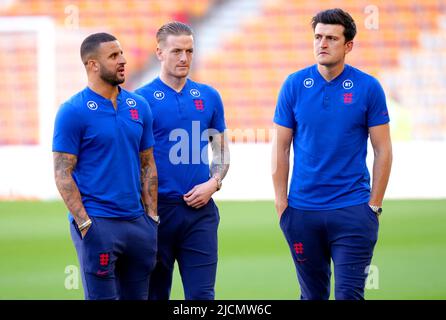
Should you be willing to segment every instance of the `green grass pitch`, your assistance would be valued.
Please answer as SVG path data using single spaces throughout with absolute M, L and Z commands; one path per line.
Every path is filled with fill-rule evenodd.
M 65 273 L 66 266 L 78 266 L 75 251 L 70 239 L 66 211 L 62 202 L 0 202 L 0 299 L 83 299 L 82 285 L 73 288 L 73 273 Z M 446 279 L 444 272 L 446 261 L 446 200 L 415 200 L 393 201 L 385 201 L 385 210 L 380 220 L 379 238 L 372 263 L 378 271 L 366 291 L 366 299 L 446 299 Z M 219 232 L 219 259 L 216 288 L 216 299 L 297 299 L 300 294 L 292 260 L 279 226 L 272 202 L 218 202 L 221 218 Z M 183 295 L 180 278 L 176 268 L 171 299 L 182 299 Z M 64 286 L 70 278 L 71 290 Z

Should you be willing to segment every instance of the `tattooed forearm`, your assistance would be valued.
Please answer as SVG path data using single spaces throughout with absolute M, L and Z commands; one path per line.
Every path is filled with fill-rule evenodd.
M 82 202 L 79 190 L 72 176 L 72 174 L 77 162 L 77 156 L 65 153 L 53 152 L 54 166 L 54 170 L 56 185 L 68 209 L 73 216 L 77 224 L 81 224 L 87 220 L 88 220 L 88 216 Z
M 230 162 L 230 156 L 228 143 L 226 135 L 223 132 L 222 134 L 214 135 L 211 141 L 211 145 L 213 153 L 213 158 L 210 166 L 210 170 L 211 176 L 216 176 L 223 180 L 227 173 L 229 168 Z
M 153 154 L 153 147 L 140 153 L 141 167 L 141 181 L 142 193 L 141 195 L 143 203 L 144 204 L 146 213 L 153 216 L 157 216 L 157 206 L 158 184 L 157 170 Z

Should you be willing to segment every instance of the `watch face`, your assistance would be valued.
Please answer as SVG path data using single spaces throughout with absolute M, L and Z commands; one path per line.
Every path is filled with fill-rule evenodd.
M 382 213 L 382 208 L 378 208 L 377 212 L 380 213 Z

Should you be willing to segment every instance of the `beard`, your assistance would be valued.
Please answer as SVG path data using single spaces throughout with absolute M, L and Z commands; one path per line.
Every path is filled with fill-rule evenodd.
M 117 72 L 113 72 L 109 70 L 108 70 L 103 66 L 102 65 L 100 71 L 99 75 L 102 80 L 107 83 L 113 86 L 117 86 L 125 82 L 125 77 L 124 77 L 120 79 L 117 74 Z

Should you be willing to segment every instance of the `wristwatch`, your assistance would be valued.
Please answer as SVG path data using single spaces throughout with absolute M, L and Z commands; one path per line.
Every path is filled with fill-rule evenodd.
M 217 182 L 217 190 L 218 192 L 221 188 L 222 187 L 222 183 L 221 179 L 216 176 L 212 176 L 211 178 L 215 179 Z
M 382 208 L 378 206 L 373 205 L 369 205 L 369 206 L 374 213 L 378 216 L 381 215 L 382 211 Z

